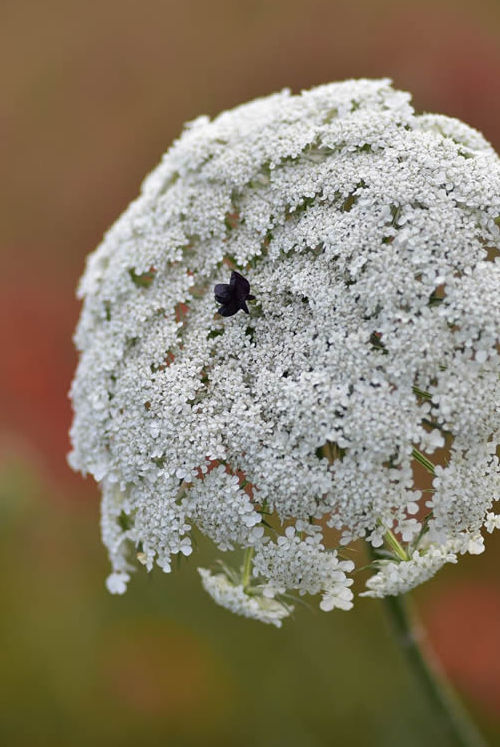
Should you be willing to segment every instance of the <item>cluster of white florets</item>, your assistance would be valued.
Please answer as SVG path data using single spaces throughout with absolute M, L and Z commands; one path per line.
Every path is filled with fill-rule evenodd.
M 432 545 L 421 551 L 415 550 L 408 559 L 395 562 L 388 560 L 377 561 L 379 568 L 378 572 L 367 581 L 367 591 L 363 592 L 360 596 L 382 597 L 404 593 L 432 577 L 445 563 L 457 563 L 457 555 L 453 547 Z
M 79 291 L 85 302 L 75 341 L 82 355 L 72 389 L 74 409 L 72 467 L 93 474 L 103 490 L 102 531 L 113 568 L 107 588 L 122 593 L 136 562 L 170 571 L 172 555 L 191 554 L 194 525 L 224 551 L 238 547 L 246 549 L 244 579 L 201 570 L 203 584 L 218 602 L 242 614 L 278 624 L 290 610 L 282 594 L 322 594 L 320 607 L 350 609 L 353 562 L 342 559 L 327 538 L 337 529 L 340 546 L 362 537 L 378 548 L 390 535 L 401 543 L 395 555 L 381 559 L 367 589 L 370 595 L 398 594 L 425 580 L 462 552 L 478 552 L 482 546 L 481 530 L 499 526 L 492 504 L 499 498 L 498 439 L 500 288 L 500 159 L 481 135 L 461 122 L 443 116 L 415 114 L 408 94 L 394 90 L 388 80 L 360 80 L 322 86 L 294 97 L 287 91 L 190 124 L 143 185 L 142 191 L 90 257 Z M 250 315 L 217 316 L 213 287 L 227 282 L 233 268 L 247 278 L 251 287 Z M 430 487 L 423 494 L 414 481 L 417 463 L 429 473 Z
M 322 543 L 321 528 L 315 525 L 316 532 L 302 539 L 298 536 L 294 527 L 286 527 L 284 535 L 278 536 L 276 542 L 260 543 L 253 560 L 253 572 L 255 576 L 268 580 L 262 591 L 265 596 L 273 598 L 290 590 L 297 590 L 301 595 L 322 593 L 320 608 L 325 611 L 331 610 L 335 607 L 347 610 L 352 607 L 353 592 L 349 588 L 354 581 L 345 574 L 354 570 L 355 565 L 352 561 L 339 559 L 336 551 L 327 551 Z M 299 529 L 303 522 L 298 521 Z
M 208 569 L 198 568 L 202 581 L 203 587 L 217 603 L 235 613 L 280 627 L 284 618 L 289 616 L 294 607 L 288 605 L 262 593 L 258 587 L 245 588 L 242 583 L 238 583 L 225 572 L 211 573 Z

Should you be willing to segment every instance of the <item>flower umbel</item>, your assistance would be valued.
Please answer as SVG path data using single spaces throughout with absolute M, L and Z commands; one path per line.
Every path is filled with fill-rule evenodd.
M 170 571 L 172 556 L 191 554 L 193 525 L 224 551 L 240 547 L 246 552 L 245 577 L 200 571 L 205 588 L 225 607 L 278 626 L 290 610 L 285 594 L 321 594 L 321 609 L 350 609 L 353 562 L 341 559 L 338 547 L 363 537 L 381 551 L 366 593 L 372 596 L 399 594 L 432 576 L 443 564 L 483 548 L 482 530 L 499 528 L 493 504 L 498 498 L 500 275 L 500 159 L 478 132 L 451 117 L 414 113 L 409 94 L 394 90 L 388 80 L 361 80 L 325 85 L 295 96 L 286 91 L 190 124 L 144 183 L 141 192 L 90 257 L 79 290 L 84 306 L 75 339 L 81 357 L 71 392 L 75 413 L 70 464 L 93 475 L 102 488 L 102 532 L 113 569 L 107 588 L 121 594 L 137 563 Z M 255 310 L 247 316 L 250 287 L 258 289 Z M 425 493 L 417 486 L 419 471 L 427 479 Z M 220 314 L 214 314 L 214 286 Z M 218 282 L 232 270 L 229 284 Z
M 271 624 L 281 628 L 283 619 L 293 611 L 293 607 L 280 602 L 269 596 L 265 596 L 257 587 L 253 589 L 245 589 L 241 583 L 236 583 L 221 572 L 212 575 L 208 569 L 198 568 L 202 581 L 203 587 L 218 604 L 237 614 Z

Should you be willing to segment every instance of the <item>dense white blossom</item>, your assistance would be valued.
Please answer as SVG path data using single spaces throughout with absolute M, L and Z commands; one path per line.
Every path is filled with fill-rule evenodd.
M 273 597 L 290 589 L 299 590 L 299 594 L 323 594 L 320 608 L 326 611 L 337 607 L 348 611 L 352 606 L 353 593 L 349 588 L 353 582 L 345 573 L 354 570 L 354 562 L 339 560 L 335 551 L 326 551 L 318 532 L 302 541 L 297 535 L 293 527 L 287 527 L 284 536 L 279 536 L 276 542 L 262 543 L 258 548 L 254 557 L 253 570 L 254 576 L 269 579 L 263 591 L 264 595 Z
M 263 594 L 261 589 L 256 587 L 245 589 L 242 584 L 235 583 L 222 572 L 212 574 L 208 569 L 198 568 L 203 586 L 215 601 L 222 606 L 237 614 L 281 627 L 283 619 L 293 611 L 293 607 Z
M 500 159 L 479 132 L 452 118 L 415 113 L 407 93 L 394 90 L 388 80 L 359 80 L 322 86 L 293 97 L 287 90 L 216 116 L 194 120 L 145 181 L 138 196 L 91 255 L 79 289 L 84 305 L 75 340 L 81 356 L 71 393 L 75 409 L 70 465 L 95 477 L 103 490 L 102 533 L 113 567 L 107 588 L 121 594 L 137 562 L 170 571 L 172 556 L 191 553 L 194 525 L 224 551 L 241 547 L 246 553 L 251 581 L 200 570 L 204 586 L 221 605 L 278 625 L 290 609 L 279 600 L 282 593 L 321 594 L 321 609 L 352 607 L 352 561 L 340 560 L 336 547 L 364 537 L 376 548 L 399 538 L 400 550 L 377 562 L 366 593 L 373 596 L 400 593 L 424 581 L 462 552 L 481 552 L 483 527 L 489 532 L 500 525 L 492 505 L 499 498 L 498 443 L 500 288 Z M 250 314 L 218 315 L 213 286 L 227 282 L 235 269 L 251 283 Z M 430 473 L 426 493 L 416 483 L 416 466 Z
M 389 595 L 398 595 L 411 589 L 429 579 L 446 563 L 457 563 L 457 555 L 447 546 L 432 546 L 424 552 L 415 551 L 407 561 L 395 562 L 388 560 L 376 562 L 379 566 L 379 571 L 367 581 L 367 591 L 363 592 L 361 596 L 382 597 Z
M 240 489 L 240 481 L 237 476 L 228 474 L 223 466 L 218 466 L 205 476 L 203 480 L 195 480 L 184 501 L 186 512 L 202 531 L 214 541 L 221 550 L 233 549 L 235 544 L 250 544 L 259 540 L 264 534 L 264 528 L 260 525 L 262 516 L 255 508 L 246 492 Z M 213 495 L 214 499 L 207 505 L 207 493 Z

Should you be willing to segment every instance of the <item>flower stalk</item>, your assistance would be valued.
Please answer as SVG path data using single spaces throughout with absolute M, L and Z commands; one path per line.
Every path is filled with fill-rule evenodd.
M 397 641 L 406 658 L 415 678 L 426 697 L 442 732 L 448 738 L 446 743 L 457 747 L 486 747 L 486 743 L 441 672 L 431 652 L 422 646 L 422 633 L 420 627 L 416 624 L 406 595 L 388 596 L 383 599 L 384 606 L 391 623 Z
M 413 447 L 412 454 L 413 458 L 425 468 L 430 474 L 435 475 L 435 468 L 434 464 L 417 449 Z
M 255 548 L 251 547 L 246 549 L 244 557 L 244 560 L 242 572 L 242 585 L 245 590 L 250 582 L 251 578 L 252 560 Z
M 409 560 L 408 554 L 406 552 L 394 534 L 391 530 L 387 530 L 384 535 L 384 540 L 386 544 L 395 554 L 400 560 L 405 561 Z

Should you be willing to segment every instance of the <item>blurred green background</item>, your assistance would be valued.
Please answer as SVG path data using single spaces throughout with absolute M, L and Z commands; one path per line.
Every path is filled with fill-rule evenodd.
M 73 292 L 86 255 L 137 192 L 139 183 L 187 121 L 202 113 L 211 114 L 287 86 L 294 91 L 334 79 L 389 75 L 399 87 L 412 91 L 416 108 L 460 117 L 476 127 L 500 150 L 500 4 L 497 0 L 473 2 L 361 0 L 357 4 L 337 1 L 172 0 L 1 0 L 0 7 L 0 155 L 3 188 L 0 203 L 0 413 L 0 743 L 14 747 L 102 745 L 122 746 L 320 747 L 326 745 L 446 745 L 395 646 L 378 602 L 360 599 L 353 612 L 326 614 L 301 608 L 281 631 L 236 617 L 215 606 L 201 588 L 194 568 L 214 557 L 208 544 L 171 576 L 138 574 L 125 598 L 110 597 L 103 587 L 108 564 L 98 534 L 98 493 L 94 485 L 70 473 L 65 461 L 70 413 L 67 392 L 76 360 L 70 339 L 79 311 Z M 500 744 L 500 590 L 498 580 L 500 537 L 488 537 L 486 554 L 449 567 L 415 594 L 415 601 L 441 663 L 492 744 Z

